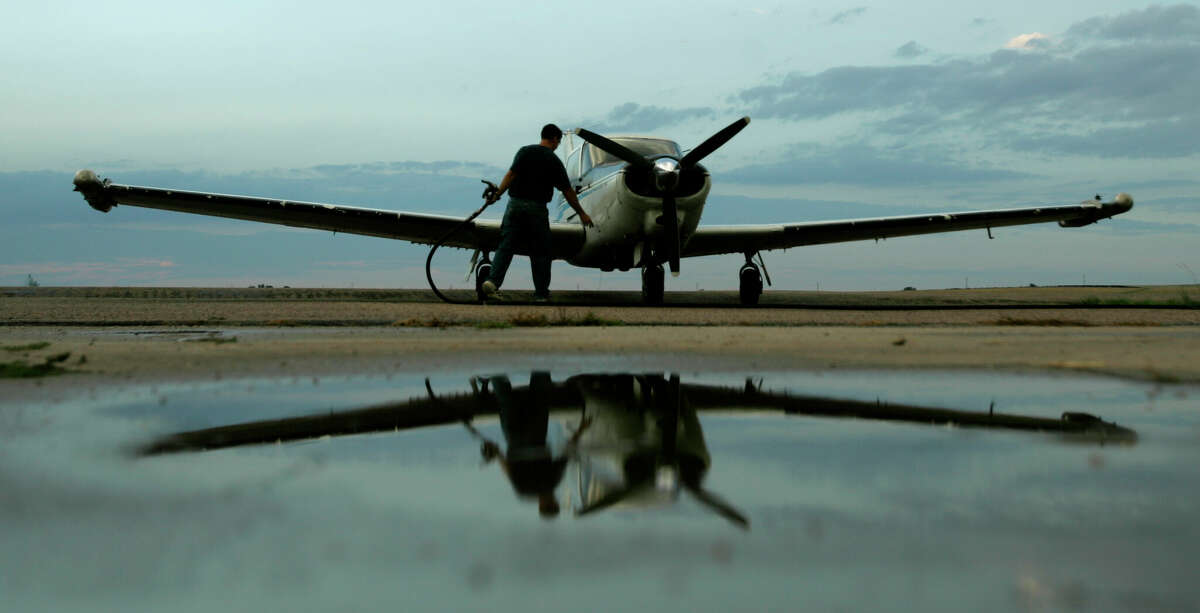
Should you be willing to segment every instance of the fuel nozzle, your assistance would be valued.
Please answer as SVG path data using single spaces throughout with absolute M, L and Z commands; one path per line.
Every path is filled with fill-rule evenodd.
M 499 193 L 499 187 L 492 182 L 485 179 L 480 180 L 486 185 L 481 197 L 487 201 L 491 201 L 494 195 Z

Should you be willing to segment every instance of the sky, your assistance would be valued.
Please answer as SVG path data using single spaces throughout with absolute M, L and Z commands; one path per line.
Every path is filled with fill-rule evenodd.
M 389 241 L 124 207 L 100 215 L 68 190 L 74 170 L 91 168 L 117 182 L 460 215 L 478 207 L 479 178 L 499 179 L 517 147 L 535 141 L 541 124 L 667 136 L 690 148 L 743 114 L 753 118 L 748 128 L 705 161 L 715 183 L 702 223 L 779 222 L 1066 203 L 1129 191 L 1138 203 L 1130 214 L 1077 230 L 1046 226 L 941 235 L 796 249 L 765 254 L 776 288 L 877 289 L 1075 283 L 1193 283 L 1200 268 L 1200 176 L 1200 5 L 1116 1 L 898 4 L 681 2 L 517 3 L 447 1 L 432 3 L 215 2 L 191 6 L 155 2 L 21 3 L 6 10 L 0 40 L 0 285 L 22 285 L 30 274 L 44 285 L 247 285 L 422 287 L 425 248 Z M 740 255 L 688 260 L 671 289 L 733 289 Z M 634 288 L 639 276 L 577 269 L 556 262 L 554 288 Z M 447 250 L 436 260 L 438 279 L 461 288 L 469 254 Z M 528 286 L 528 268 L 518 258 L 509 283 Z

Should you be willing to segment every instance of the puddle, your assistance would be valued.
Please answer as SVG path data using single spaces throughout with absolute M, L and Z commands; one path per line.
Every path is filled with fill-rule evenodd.
M 1200 603 L 1190 567 L 1199 553 L 1200 389 L 1093 378 L 926 372 L 617 373 L 611 361 L 573 362 L 561 371 L 396 373 L 390 376 L 245 380 L 113 390 L 59 406 L 1 407 L 0 591 L 24 608 L 209 609 L 236 601 L 239 607 L 457 609 L 598 608 L 632 603 L 670 610 L 753 608 L 905 609 L 1068 610 L 1189 609 Z

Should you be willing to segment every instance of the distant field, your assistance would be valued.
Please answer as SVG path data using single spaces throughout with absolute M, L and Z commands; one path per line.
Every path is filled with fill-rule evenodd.
M 1104 307 L 1200 307 L 1200 285 L 1159 285 L 1155 286 L 1070 286 L 888 291 L 765 291 L 761 301 L 762 306 L 817 308 L 997 307 L 1013 306 Z M 155 287 L 2 287 L 0 296 L 30 298 L 86 298 L 205 301 L 319 301 L 438 303 L 438 299 L 427 289 L 230 288 Z M 554 300 L 559 305 L 634 306 L 640 304 L 640 293 L 632 291 L 555 291 Z M 688 291 L 666 293 L 666 302 L 672 306 L 738 306 L 736 291 Z M 472 299 L 472 292 L 460 290 L 447 293 L 457 299 Z M 518 302 L 530 298 L 529 292 L 511 291 L 511 298 Z
M 740 307 L 735 291 L 668 292 L 664 307 L 643 307 L 638 292 L 556 291 L 552 305 L 532 305 L 528 292 L 510 291 L 508 303 L 451 305 L 442 303 L 428 290 L 394 289 L 60 287 L 0 288 L 0 325 L 131 326 L 379 326 L 433 327 L 456 326 L 618 325 L 787 326 L 835 325 L 839 326 L 956 325 L 1047 326 L 1135 326 L 1200 325 L 1200 289 L 1191 286 L 1091 287 L 1074 286 L 873 292 L 767 291 L 758 307 Z M 461 300 L 473 299 L 473 294 L 463 291 L 451 294 Z

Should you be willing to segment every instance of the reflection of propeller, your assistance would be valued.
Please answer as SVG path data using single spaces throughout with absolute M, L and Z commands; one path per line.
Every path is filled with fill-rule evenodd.
M 679 259 L 681 251 L 676 198 L 676 190 L 680 182 L 681 175 L 728 141 L 750 123 L 749 117 L 742 117 L 713 135 L 680 159 L 668 156 L 647 158 L 612 140 L 580 127 L 576 132 L 584 141 L 630 164 L 635 170 L 652 173 L 652 184 L 663 200 L 663 211 L 662 222 L 669 234 L 663 244 L 672 275 L 678 276 L 680 269 Z
M 739 511 L 719 496 L 705 489 L 698 484 L 684 481 L 683 486 L 695 499 L 732 523 L 744 529 L 749 529 L 749 520 Z
M 656 414 L 660 438 L 657 445 L 625 458 L 625 477 L 628 481 L 621 487 L 585 504 L 575 513 L 580 517 L 607 509 L 628 500 L 654 494 L 665 495 L 674 501 L 680 489 L 686 491 L 699 503 L 742 529 L 749 529 L 749 519 L 721 497 L 703 488 L 702 483 L 708 468 L 707 461 L 699 458 L 694 452 L 681 451 L 679 438 L 681 429 L 688 430 L 681 422 L 685 413 L 694 414 L 689 406 L 678 374 L 672 374 L 669 379 L 658 376 L 648 376 L 653 406 Z M 689 436 L 702 438 L 697 421 Z

